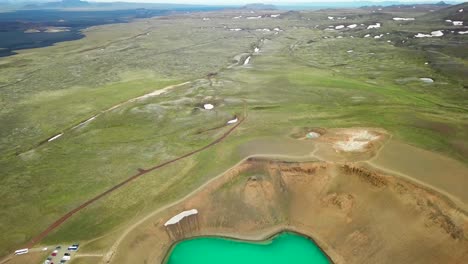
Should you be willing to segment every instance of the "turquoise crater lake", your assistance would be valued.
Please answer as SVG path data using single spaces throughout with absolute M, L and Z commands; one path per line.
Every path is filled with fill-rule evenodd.
M 285 232 L 279 234 L 271 239 L 261 242 L 249 242 L 217 237 L 204 237 L 185 240 L 176 244 L 169 254 L 166 264 L 271 264 L 282 264 L 286 263 L 297 264 L 327 264 L 331 263 L 327 257 L 314 242 L 303 236 L 293 233 Z

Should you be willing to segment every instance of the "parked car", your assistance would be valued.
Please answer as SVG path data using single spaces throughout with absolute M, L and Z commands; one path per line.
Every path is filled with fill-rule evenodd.
M 61 249 L 61 246 L 60 245 L 55 248 L 57 250 Z
M 70 253 L 65 253 L 64 256 L 70 256 Z
M 57 254 L 58 253 L 54 252 L 50 255 L 53 256 L 55 257 Z

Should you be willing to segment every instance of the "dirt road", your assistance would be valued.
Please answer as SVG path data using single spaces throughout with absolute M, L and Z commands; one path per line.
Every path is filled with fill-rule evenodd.
M 30 248 L 40 241 L 45 237 L 51 232 L 58 227 L 68 219 L 81 210 L 112 192 L 118 189 L 132 181 L 148 173 L 193 155 L 205 150 L 213 146 L 222 141 L 226 138 L 240 125 L 241 125 L 245 118 L 242 118 L 238 123 L 233 126 L 226 132 L 220 137 L 203 147 L 195 150 L 179 157 L 165 162 L 155 166 L 148 169 L 142 169 L 136 174 L 123 181 L 98 195 L 88 200 L 64 215 L 53 223 L 46 229 L 38 235 L 32 239 L 31 239 L 29 243 L 25 245 L 26 248 Z

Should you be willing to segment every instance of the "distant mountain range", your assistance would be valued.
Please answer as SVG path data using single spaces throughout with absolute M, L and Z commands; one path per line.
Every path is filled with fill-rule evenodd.
M 14 10 L 29 9 L 27 10 L 42 9 L 76 9 L 99 10 L 107 10 L 130 9 L 146 8 L 149 9 L 165 9 L 169 10 L 181 8 L 182 9 L 193 7 L 206 7 L 210 6 L 215 7 L 219 7 L 223 5 L 205 5 L 183 4 L 154 3 L 120 2 L 122 1 L 110 2 L 91 2 L 80 0 L 63 0 L 59 1 L 35 0 L 16 1 L 6 0 L 0 0 L 0 8 L 2 7 Z
M 198 6 L 207 6 L 209 5 L 175 4 L 153 3 L 119 2 L 89 2 L 81 0 L 63 0 L 59 1 L 41 0 L 0 0 L 0 8 L 15 9 L 98 9 L 96 10 L 103 9 L 109 10 L 114 9 L 134 9 L 138 8 L 157 9 L 165 9 L 184 8 Z M 266 10 L 277 9 L 307 9 L 351 7 L 376 6 L 393 6 L 419 4 L 442 4 L 447 5 L 460 3 L 460 1 L 452 1 L 436 3 L 437 2 L 419 1 L 410 2 L 394 1 L 384 1 L 380 2 L 376 1 L 358 1 L 336 2 L 321 2 L 299 3 L 278 2 L 278 4 L 273 5 L 269 4 L 255 3 L 243 6 L 239 5 L 225 5 L 221 4 L 211 5 L 210 6 L 224 7 L 236 7 L 248 9 L 262 9 Z

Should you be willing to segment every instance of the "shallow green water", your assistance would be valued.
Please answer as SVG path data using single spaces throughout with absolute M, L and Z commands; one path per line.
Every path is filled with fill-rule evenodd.
M 324 253 L 310 240 L 305 237 L 292 233 L 285 232 L 278 235 L 271 240 L 263 242 L 247 242 L 215 237 L 206 237 L 187 240 L 178 243 L 170 253 L 167 264 L 269 264 L 326 264 L 330 263 Z

